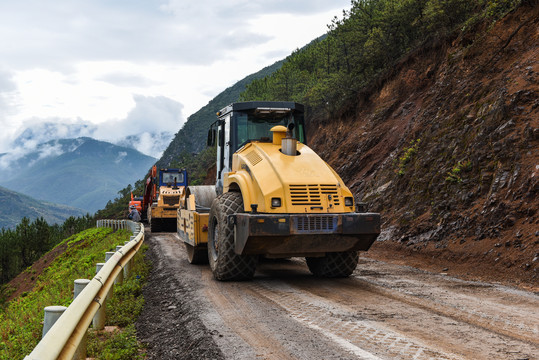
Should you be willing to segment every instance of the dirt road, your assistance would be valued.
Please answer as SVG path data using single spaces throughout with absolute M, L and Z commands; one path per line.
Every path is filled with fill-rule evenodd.
M 319 279 L 311 275 L 302 259 L 296 258 L 285 261 L 267 261 L 260 264 L 253 282 L 216 282 L 208 266 L 195 266 L 188 263 L 183 246 L 174 233 L 146 234 L 150 249 L 148 253 L 155 266 L 145 291 L 146 305 L 137 327 L 138 338 L 149 345 L 149 359 L 441 359 L 539 359 L 539 295 L 493 284 L 464 281 L 439 274 L 426 273 L 410 267 L 389 264 L 379 261 L 362 259 L 352 277 L 345 279 Z

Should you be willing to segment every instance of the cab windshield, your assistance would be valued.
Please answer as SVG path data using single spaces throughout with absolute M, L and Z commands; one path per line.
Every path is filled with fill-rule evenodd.
M 249 141 L 255 140 L 260 141 L 271 141 L 272 135 L 270 129 L 277 125 L 282 125 L 286 127 L 291 123 L 295 125 L 294 129 L 295 137 L 300 142 L 305 143 L 304 129 L 303 114 L 299 113 L 294 114 L 290 109 L 262 109 L 258 108 L 247 112 L 242 112 L 236 115 L 236 123 L 237 145 L 236 149 L 244 145 Z
M 163 172 L 161 178 L 161 184 L 164 185 L 177 183 L 179 184 L 184 182 L 184 178 L 183 177 L 184 175 L 181 171 L 180 173 L 176 172 Z

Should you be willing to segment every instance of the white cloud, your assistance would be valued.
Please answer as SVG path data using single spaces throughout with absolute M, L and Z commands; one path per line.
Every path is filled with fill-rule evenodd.
M 127 152 L 119 152 L 117 159 L 115 161 L 116 164 L 120 163 L 127 155 Z
M 98 138 L 112 141 L 116 141 L 130 135 L 141 135 L 145 133 L 177 132 L 183 124 L 184 118 L 182 111 L 183 105 L 171 99 L 162 96 L 156 97 L 148 97 L 140 95 L 134 95 L 135 106 L 124 119 L 108 121 L 100 124 L 94 135 Z
M 56 0 L 52 2 L 37 0 L 6 0 L 0 2 L 0 124 L 3 130 L 0 134 L 0 152 L 10 150 L 12 140 L 30 124 L 55 121 L 60 125 L 71 124 L 95 125 L 94 135 L 110 140 L 136 132 L 139 146 L 155 155 L 156 133 L 176 133 L 187 116 L 195 112 L 220 92 L 244 77 L 280 59 L 324 33 L 331 18 L 350 6 L 350 0 L 233 0 L 229 1 L 199 0 L 195 2 L 186 0 L 114 0 Z
M 34 150 L 40 144 L 53 140 L 69 138 L 90 137 L 95 133 L 97 126 L 79 118 L 74 120 L 70 119 L 52 118 L 45 119 L 37 118 L 33 118 L 24 122 L 23 127 L 23 131 L 17 134 L 12 143 L 16 147 L 28 150 Z

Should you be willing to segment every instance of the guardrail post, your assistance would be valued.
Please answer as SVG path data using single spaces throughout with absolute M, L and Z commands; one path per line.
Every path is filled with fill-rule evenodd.
M 82 360 L 86 359 L 87 347 L 87 333 L 85 333 L 75 352 L 73 359 L 76 360 Z M 74 282 L 74 294 L 73 299 L 75 299 L 82 291 L 91 280 L 85 279 L 76 279 Z
M 73 299 L 75 299 L 86 286 L 90 281 L 91 280 L 85 279 L 76 279 L 74 282 L 74 295 Z
M 130 261 L 128 261 L 125 265 L 123 269 L 123 276 L 124 278 L 128 278 L 130 271 Z
M 92 325 L 95 330 L 100 330 L 104 328 L 106 319 L 106 297 L 105 299 L 101 299 L 102 303 L 100 307 L 97 311 L 92 320 Z M 99 272 L 104 265 L 104 263 L 97 263 L 96 266 L 96 274 Z
M 43 326 L 42 337 L 46 336 L 45 335 L 64 312 L 67 308 L 68 307 L 60 306 L 48 306 L 44 308 L 44 322 Z

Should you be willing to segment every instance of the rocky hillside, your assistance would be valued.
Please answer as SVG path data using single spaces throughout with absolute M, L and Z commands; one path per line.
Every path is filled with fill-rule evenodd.
M 399 242 L 406 251 L 450 257 L 457 262 L 486 265 L 501 276 L 511 276 L 536 281 L 539 269 L 539 203 L 538 196 L 539 152 L 539 7 L 532 2 L 522 6 L 494 24 L 480 22 L 471 30 L 444 41 L 439 41 L 407 55 L 372 91 L 364 92 L 351 104 L 330 120 L 311 115 L 310 143 L 342 176 L 358 197 L 370 202 L 370 210 L 381 212 L 384 220 L 382 240 Z

